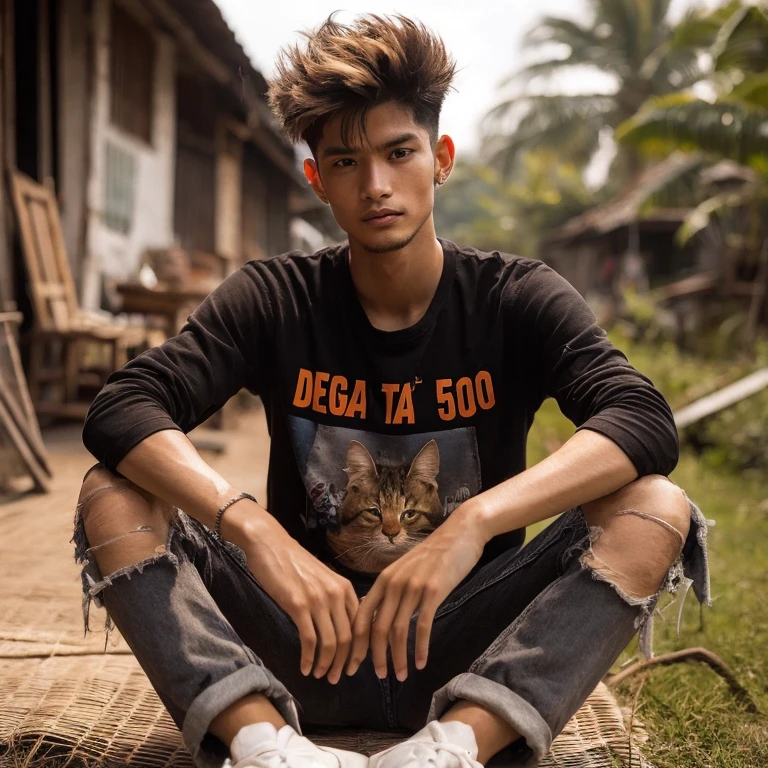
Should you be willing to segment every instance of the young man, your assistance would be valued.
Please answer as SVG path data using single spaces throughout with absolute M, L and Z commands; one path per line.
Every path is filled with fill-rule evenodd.
M 438 135 L 439 111 L 455 69 L 439 38 L 409 19 L 366 16 L 347 27 L 330 20 L 282 58 L 269 97 L 289 136 L 309 142 L 306 178 L 348 235 L 349 244 L 307 255 L 291 253 L 244 265 L 204 302 L 179 335 L 115 372 L 90 409 L 83 441 L 100 462 L 85 477 L 75 536 L 88 596 L 103 602 L 181 730 L 198 766 L 220 766 L 229 753 L 237 768 L 344 766 L 386 768 L 520 764 L 540 758 L 637 630 L 648 650 L 650 618 L 658 594 L 694 571 L 699 599 L 707 599 L 701 515 L 665 476 L 675 467 L 678 448 L 674 423 L 662 395 L 611 346 L 578 293 L 542 262 L 460 247 L 436 237 L 432 215 L 435 190 L 449 177 L 455 155 L 451 138 Z M 271 434 L 268 500 L 258 503 L 207 466 L 184 435 L 244 387 L 262 396 Z M 318 747 L 299 735 L 300 723 L 411 729 L 415 736 L 373 758 Z M 579 429 L 563 447 L 537 465 L 525 470 L 525 438 L 536 410 L 551 395 Z M 525 526 L 566 512 L 523 549 Z

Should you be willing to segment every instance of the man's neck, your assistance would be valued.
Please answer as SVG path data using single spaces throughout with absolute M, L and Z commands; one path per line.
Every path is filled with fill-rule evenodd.
M 443 251 L 432 227 L 424 227 L 407 246 L 399 250 L 382 253 L 370 253 L 359 244 L 350 242 L 350 271 L 359 300 L 372 325 L 380 330 L 393 331 L 412 326 L 424 316 L 434 296 L 442 274 L 443 264 Z

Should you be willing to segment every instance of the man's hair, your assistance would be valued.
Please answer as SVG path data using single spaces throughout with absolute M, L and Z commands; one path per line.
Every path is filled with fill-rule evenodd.
M 455 62 L 446 50 L 443 41 L 422 24 L 400 15 L 388 16 L 366 14 L 356 18 L 351 25 L 340 24 L 331 16 L 316 30 L 304 33 L 304 48 L 297 45 L 284 48 L 279 54 L 274 78 L 268 92 L 269 103 L 289 138 L 294 141 L 305 140 L 314 153 L 326 121 L 341 116 L 341 134 L 345 145 L 353 146 L 365 136 L 366 118 L 370 109 L 380 104 L 392 102 L 411 108 L 415 122 L 428 130 L 433 143 L 437 140 L 440 110 L 456 69 Z

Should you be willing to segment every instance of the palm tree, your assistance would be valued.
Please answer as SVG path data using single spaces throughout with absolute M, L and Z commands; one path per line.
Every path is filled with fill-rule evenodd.
M 555 149 L 560 157 L 585 168 L 600 146 L 601 136 L 609 138 L 613 129 L 635 114 L 648 97 L 668 94 L 689 86 L 703 77 L 697 50 L 700 40 L 694 45 L 675 44 L 673 23 L 668 19 L 671 0 L 588 0 L 588 15 L 583 23 L 547 16 L 524 37 L 524 47 L 531 53 L 547 53 L 555 45 L 568 53 L 563 57 L 541 58 L 508 79 L 507 84 L 527 83 L 523 90 L 498 104 L 487 116 L 485 125 L 492 161 L 509 174 L 522 152 L 535 148 Z M 603 73 L 614 85 L 605 92 L 588 92 L 577 94 L 544 91 L 541 85 L 562 75 L 587 70 Z M 624 149 L 617 160 L 632 177 L 639 169 L 637 153 Z
M 713 161 L 730 160 L 747 167 L 742 174 L 743 182 L 734 189 L 718 191 L 702 200 L 681 229 L 679 237 L 683 243 L 715 221 L 754 271 L 757 290 L 753 295 L 747 323 L 747 340 L 752 336 L 768 282 L 768 2 L 753 6 L 734 1 L 711 16 L 694 20 L 688 30 L 681 30 L 681 35 L 695 35 L 697 29 L 705 29 L 708 24 L 718 29 L 711 51 L 714 73 L 711 98 L 705 99 L 690 91 L 649 99 L 635 115 L 616 129 L 616 138 L 623 143 L 652 155 L 665 154 L 674 149 L 694 150 Z

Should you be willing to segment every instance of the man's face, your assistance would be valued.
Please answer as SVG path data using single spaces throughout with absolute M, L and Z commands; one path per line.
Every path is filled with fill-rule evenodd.
M 413 240 L 429 221 L 430 237 L 434 236 L 431 223 L 435 181 L 448 175 L 453 158 L 453 145 L 448 137 L 442 137 L 433 150 L 427 129 L 415 122 L 409 108 L 395 103 L 385 103 L 372 108 L 367 116 L 365 142 L 358 146 L 346 147 L 341 137 L 341 118 L 333 119 L 326 124 L 315 151 L 315 160 L 305 160 L 305 172 L 315 191 L 322 200 L 329 203 L 339 225 L 348 235 L 351 244 L 372 253 L 383 253 L 401 249 Z

